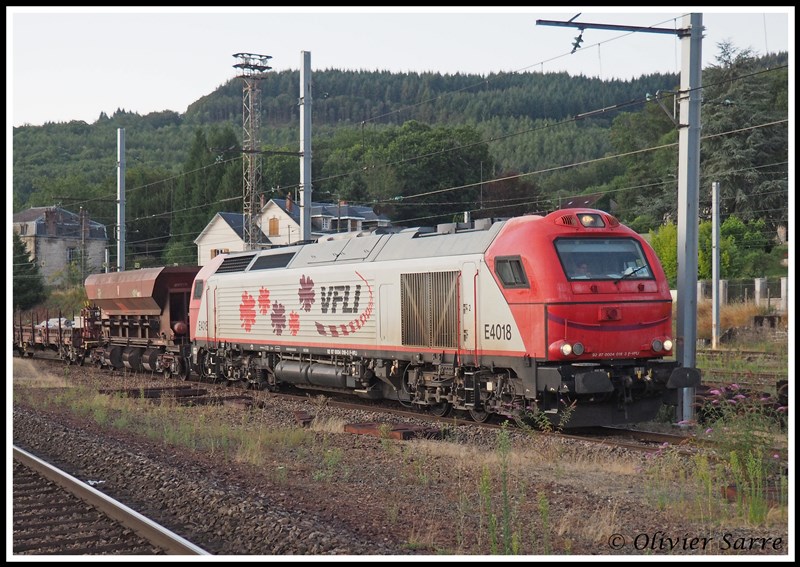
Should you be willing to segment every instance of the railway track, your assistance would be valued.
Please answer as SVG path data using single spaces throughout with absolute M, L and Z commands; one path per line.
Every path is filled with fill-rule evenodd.
M 397 418 L 421 421 L 437 426 L 457 428 L 463 426 L 476 426 L 494 429 L 502 427 L 506 418 L 495 416 L 486 423 L 477 423 L 462 412 L 452 412 L 446 416 L 436 415 L 416 408 L 400 408 L 395 405 L 361 399 L 346 395 L 331 394 L 326 397 L 315 391 L 309 392 L 299 389 L 283 392 L 263 392 L 231 387 L 224 384 L 191 379 L 186 381 L 170 380 L 175 385 L 140 388 L 102 388 L 99 393 L 145 398 L 153 400 L 167 399 L 184 405 L 237 404 L 243 407 L 264 403 L 263 395 L 273 399 L 307 400 L 312 397 L 324 397 L 326 405 L 346 410 L 364 410 L 393 416 Z M 661 452 L 667 446 L 686 456 L 694 455 L 702 448 L 712 450 L 718 445 L 711 440 L 698 438 L 696 436 L 650 432 L 619 427 L 594 427 L 570 431 L 549 431 L 553 435 L 568 439 L 621 448 L 638 452 L 651 453 Z M 302 426 L 308 425 L 315 416 L 306 414 L 296 416 L 297 423 Z M 56 358 L 42 358 L 38 360 L 56 364 L 62 363 Z M 124 374 L 131 371 L 108 371 L 112 376 Z M 379 425 L 375 424 L 372 434 L 379 435 L 387 433 L 378 431 Z M 435 436 L 429 429 L 428 433 L 420 431 L 418 435 Z M 161 380 L 161 374 L 153 374 L 154 380 Z M 359 432 L 364 433 L 368 428 L 361 427 Z M 702 391 L 706 391 L 709 387 L 703 386 Z M 524 428 L 526 424 L 515 424 Z M 530 425 L 526 426 L 530 429 L 536 429 Z
M 101 492 L 15 445 L 13 452 L 13 555 L 209 555 L 205 551 Z

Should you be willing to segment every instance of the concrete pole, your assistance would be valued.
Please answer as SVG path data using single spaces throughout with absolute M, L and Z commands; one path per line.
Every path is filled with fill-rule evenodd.
M 719 283 L 720 256 L 719 243 L 720 229 L 719 208 L 719 182 L 712 182 L 712 283 L 713 287 L 712 292 L 712 349 L 717 349 L 719 346 L 719 331 L 720 326 Z
M 311 180 L 311 163 L 312 158 L 311 147 L 311 114 L 312 92 L 311 67 L 311 52 L 301 51 L 302 56 L 300 76 L 300 119 L 301 125 L 300 148 L 301 156 L 300 179 L 300 240 L 311 240 L 312 185 Z
M 684 16 L 682 28 L 689 30 L 681 39 L 682 64 L 680 81 L 679 134 L 678 240 L 678 291 L 676 356 L 685 368 L 696 368 L 697 310 L 696 288 L 698 269 L 699 173 L 701 117 L 702 59 L 702 13 L 693 13 Z M 679 422 L 693 421 L 694 417 L 694 388 L 683 388 L 678 418 Z
M 117 177 L 118 195 L 117 199 L 118 207 L 118 222 L 117 261 L 118 271 L 125 271 L 125 128 L 118 128 L 118 166 Z

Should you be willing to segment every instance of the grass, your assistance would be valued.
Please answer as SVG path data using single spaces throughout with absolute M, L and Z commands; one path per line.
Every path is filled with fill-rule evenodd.
M 660 509 L 715 526 L 745 525 L 769 528 L 784 523 L 788 512 L 788 478 L 784 462 L 788 447 L 787 433 L 764 406 L 747 400 L 712 399 L 709 403 L 714 410 L 701 410 L 701 414 L 712 417 L 697 427 L 695 433 L 698 438 L 713 440 L 717 445 L 714 453 L 698 453 L 689 460 L 679 455 L 675 448 L 666 445 L 649 459 L 643 470 L 650 502 Z M 733 502 L 729 501 L 731 495 L 735 495 Z
M 766 307 L 760 307 L 752 303 L 739 302 L 720 306 L 719 314 L 720 322 L 718 332 L 721 337 L 728 330 L 734 329 L 745 330 L 752 330 L 754 317 L 764 315 L 775 315 L 768 311 Z M 697 305 L 697 338 L 711 341 L 713 322 L 713 303 L 709 301 L 699 301 Z M 764 336 L 755 343 L 749 346 L 747 350 L 764 350 L 770 352 L 785 352 L 785 349 L 780 349 L 780 341 L 775 341 L 772 337 Z M 777 331 L 788 332 L 789 313 L 783 313 L 776 329 Z M 746 341 L 751 342 L 752 337 L 748 337 Z M 672 308 L 678 308 L 675 303 Z

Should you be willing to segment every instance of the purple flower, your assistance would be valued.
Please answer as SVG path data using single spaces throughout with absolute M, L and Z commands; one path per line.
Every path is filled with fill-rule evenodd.
M 711 395 L 716 396 L 722 395 L 721 394 L 720 390 L 714 389 L 713 389 L 709 391 L 710 396 Z
M 734 396 L 734 400 L 735 399 L 739 400 L 746 399 L 746 396 L 742 394 L 738 394 Z
M 739 390 L 740 388 L 739 384 L 733 383 L 729 385 L 729 388 L 734 391 Z
M 712 433 L 713 432 L 713 428 L 709 428 L 705 430 L 705 434 L 707 434 L 707 435 Z

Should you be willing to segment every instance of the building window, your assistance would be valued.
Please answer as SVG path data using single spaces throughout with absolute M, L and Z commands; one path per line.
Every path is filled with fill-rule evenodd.
M 27 223 L 25 223 L 20 225 L 20 235 L 26 235 L 28 226 Z
M 269 232 L 267 236 L 274 237 L 279 235 L 279 220 L 276 216 L 269 219 Z
M 69 247 L 66 249 L 67 255 L 67 263 L 70 264 L 75 261 L 79 260 L 79 252 L 77 247 Z

